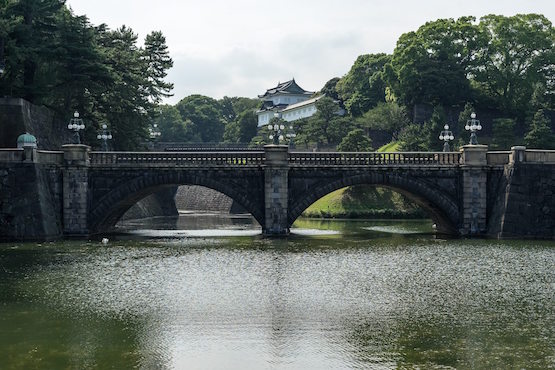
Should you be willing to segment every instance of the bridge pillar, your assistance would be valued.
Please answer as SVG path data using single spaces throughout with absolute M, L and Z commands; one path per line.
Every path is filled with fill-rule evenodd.
M 79 236 L 88 235 L 88 169 L 90 164 L 89 157 L 90 146 L 78 144 L 68 144 L 62 146 L 64 154 L 63 181 L 63 220 L 64 234 L 70 236 Z
M 288 222 L 288 172 L 289 168 L 288 159 L 288 146 L 284 145 L 268 145 L 264 147 L 265 151 L 265 172 L 264 176 L 265 186 L 265 225 L 263 225 L 263 231 L 265 235 L 286 235 L 289 233 Z
M 460 233 L 463 235 L 484 235 L 487 231 L 487 156 L 487 145 L 465 145 L 462 149 L 462 216 Z

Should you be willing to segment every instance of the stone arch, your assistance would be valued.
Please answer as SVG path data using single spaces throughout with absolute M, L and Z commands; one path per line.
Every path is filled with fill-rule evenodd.
M 318 199 L 336 190 L 346 187 L 356 185 L 372 185 L 386 187 L 398 192 L 404 195 L 421 207 L 428 213 L 436 224 L 438 232 L 448 234 L 458 234 L 458 228 L 460 216 L 458 202 L 452 197 L 438 189 L 424 180 L 412 178 L 410 175 L 404 175 L 381 173 L 365 173 L 348 176 L 329 182 L 320 182 L 310 189 L 299 196 L 298 199 L 290 199 L 290 203 L 288 222 L 290 227 L 301 214 L 307 208 Z
M 248 197 L 249 193 L 239 186 L 219 181 L 212 178 L 207 174 L 176 172 L 167 172 L 162 175 L 156 174 L 145 176 L 140 175 L 132 178 L 107 192 L 95 203 L 88 216 L 89 232 L 94 234 L 104 230 L 111 229 L 130 207 L 142 199 L 166 187 L 185 185 L 196 185 L 206 187 L 222 193 L 226 195 L 238 203 L 253 216 L 260 225 L 264 225 L 264 216 L 263 205 L 259 205 Z

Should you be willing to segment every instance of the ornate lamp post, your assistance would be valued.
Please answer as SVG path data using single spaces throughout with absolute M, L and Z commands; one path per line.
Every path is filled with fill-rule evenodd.
M 444 126 L 444 130 L 440 132 L 439 139 L 443 141 L 444 141 L 443 152 L 450 152 L 450 150 L 449 141 L 454 140 L 453 132 L 449 130 L 449 126 L 450 125 L 446 124 Z
M 148 130 L 149 130 L 149 134 L 151 139 L 154 141 L 158 137 L 162 134 L 161 133 L 158 128 L 158 126 L 157 124 L 153 124 Z
M 295 140 L 296 135 L 295 131 L 294 133 L 293 125 L 289 125 L 288 129 L 289 129 L 285 136 L 287 137 L 289 143 L 289 147 L 292 149 L 296 148 L 295 147 L 294 138 Z
M 476 115 L 473 111 L 473 113 L 471 113 L 471 119 L 467 121 L 467 123 L 464 129 L 471 132 L 470 140 L 469 144 L 473 145 L 477 145 L 478 143 L 477 139 L 476 132 L 482 129 L 482 127 L 479 120 L 476 119 Z
M 102 151 L 108 151 L 108 143 L 107 141 L 112 139 L 112 136 L 109 130 L 107 130 L 107 125 L 102 123 L 101 130 L 97 136 L 97 140 L 102 140 Z
M 159 129 L 157 124 L 153 124 L 148 128 L 150 139 L 150 140 L 149 144 L 150 150 L 154 150 L 155 144 L 155 142 L 160 135 L 161 137 L 161 133 Z
M 75 144 L 81 144 L 80 138 L 79 131 L 85 129 L 85 126 L 82 119 L 79 118 L 79 113 L 75 110 L 73 117 L 70 121 L 68 125 L 68 129 L 74 131 L 74 138 Z
M 271 141 L 272 139 L 274 145 L 279 145 L 279 142 L 284 140 L 284 136 L 283 136 L 282 132 L 285 128 L 286 127 L 282 124 L 275 123 L 274 125 L 270 124 L 268 126 L 270 133 L 269 137 Z

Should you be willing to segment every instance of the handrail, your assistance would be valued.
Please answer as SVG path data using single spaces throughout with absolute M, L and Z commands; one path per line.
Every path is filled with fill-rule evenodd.
M 289 162 L 291 166 L 357 166 L 380 165 L 459 165 L 461 156 L 460 152 L 289 152 Z
M 489 165 L 504 165 L 509 163 L 511 151 L 489 151 L 486 153 L 487 163 Z
M 2 148 L 1 150 L 0 148 L 0 162 L 19 162 L 23 161 L 25 157 L 24 154 L 24 149 L 22 148 L 10 148 L 6 149 Z
M 555 150 L 545 150 L 529 149 L 525 149 L 525 162 L 530 163 L 543 163 L 548 164 L 555 163 Z
M 264 164 L 265 158 L 264 151 L 259 151 L 239 152 L 241 151 L 207 152 L 190 151 L 188 152 L 90 152 L 90 162 L 92 166 L 113 165 L 139 165 L 184 166 L 259 166 Z
M 171 152 L 90 152 L 89 157 L 91 166 L 130 166 L 196 167 L 209 166 L 207 167 L 261 166 L 265 164 L 266 154 L 264 150 L 250 151 L 193 151 Z M 461 152 L 312 152 L 294 151 L 288 153 L 289 165 L 293 167 L 308 166 L 368 166 L 407 165 L 430 166 L 455 166 L 461 163 Z M 524 162 L 551 164 L 555 163 L 555 150 L 545 150 L 525 149 Z M 63 165 L 64 161 L 64 151 L 33 150 L 36 154 L 30 160 L 36 163 Z M 490 151 L 486 153 L 488 166 L 501 166 L 511 163 L 512 151 Z M 25 150 L 16 148 L 0 148 L 0 162 L 20 162 L 26 160 Z

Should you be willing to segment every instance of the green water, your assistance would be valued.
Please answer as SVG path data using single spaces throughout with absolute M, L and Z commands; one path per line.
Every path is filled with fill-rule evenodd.
M 354 221 L 298 221 L 291 237 L 280 239 L 261 238 L 256 223 L 250 219 L 203 215 L 184 215 L 176 220 L 161 219 L 127 223 L 105 246 L 98 240 L 49 243 L 0 243 L 0 369 L 337 369 L 350 368 L 393 369 L 397 368 L 466 369 L 544 369 L 555 368 L 555 241 L 436 240 L 428 222 Z

